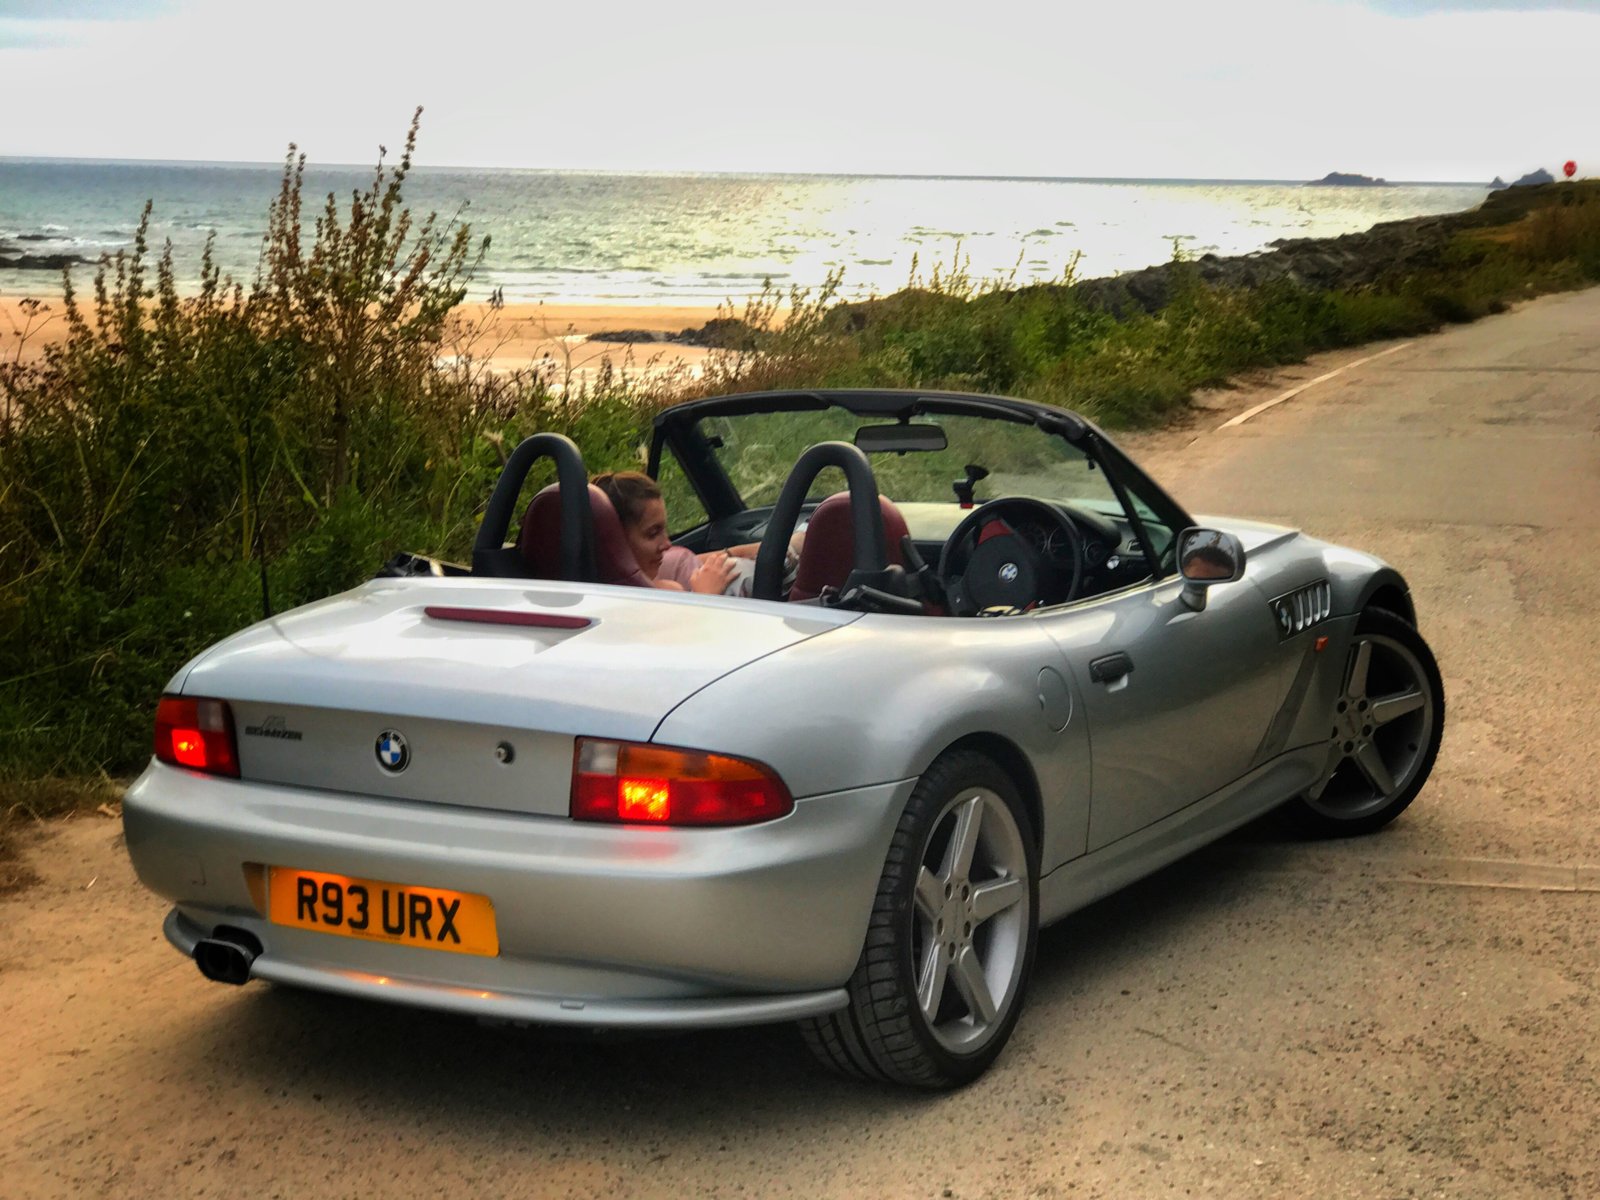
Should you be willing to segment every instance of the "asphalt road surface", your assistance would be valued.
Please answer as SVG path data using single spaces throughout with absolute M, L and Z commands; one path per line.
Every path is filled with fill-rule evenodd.
M 1027 1013 L 996 1070 L 960 1094 L 931 1096 L 860 1086 L 817 1072 L 789 1029 L 593 1041 L 254 985 L 239 990 L 208 984 L 159 937 L 163 906 L 134 882 L 113 821 L 91 816 L 49 828 L 28 849 L 42 883 L 0 902 L 0 1194 L 145 1196 L 628 1195 L 1004 1197 L 1129 1196 L 1600 1196 L 1600 1014 L 1595 1001 L 1600 934 L 1596 608 L 1600 600 L 1600 290 L 1533 301 L 1515 312 L 1405 344 L 1344 352 L 1207 397 L 1184 428 L 1126 441 L 1191 509 L 1274 519 L 1381 554 L 1406 572 L 1445 678 L 1450 715 L 1434 779 L 1400 822 L 1376 837 L 1337 844 L 1296 844 L 1267 823 L 1236 836 L 1045 931 Z M 1348 363 L 1358 363 L 1230 429 L 1225 420 Z

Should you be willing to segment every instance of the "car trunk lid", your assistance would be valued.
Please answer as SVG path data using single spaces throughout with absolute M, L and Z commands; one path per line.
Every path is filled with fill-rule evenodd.
M 264 621 L 220 644 L 192 664 L 181 684 L 184 694 L 225 698 L 233 709 L 243 778 L 409 800 L 553 815 L 566 814 L 574 737 L 647 741 L 666 714 L 697 690 L 749 662 L 856 619 L 859 614 L 639 589 L 527 581 L 378 580 L 343 595 Z

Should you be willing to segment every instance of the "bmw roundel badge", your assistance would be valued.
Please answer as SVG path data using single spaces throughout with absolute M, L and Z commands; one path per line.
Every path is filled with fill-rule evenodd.
M 378 737 L 375 747 L 378 764 L 391 773 L 398 773 L 406 769 L 409 763 L 410 753 L 406 740 L 396 729 L 386 729 Z
M 1007 583 L 1015 582 L 1018 577 L 1019 571 L 1016 564 L 1012 562 L 1006 562 L 999 568 L 998 575 L 1001 581 Z

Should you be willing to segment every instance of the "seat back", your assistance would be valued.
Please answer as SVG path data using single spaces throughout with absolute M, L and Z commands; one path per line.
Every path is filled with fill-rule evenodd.
M 837 493 L 823 500 L 813 512 L 807 525 L 794 583 L 789 593 L 790 601 L 813 600 L 826 588 L 842 589 L 854 566 L 854 541 L 850 497 L 848 491 Z M 904 565 L 901 539 L 909 532 L 904 518 L 892 502 L 880 495 L 878 499 L 884 527 L 888 565 Z
M 601 489 L 591 484 L 587 488 L 593 522 L 595 546 L 596 582 L 646 587 L 652 585 L 639 568 L 613 504 Z M 517 546 L 534 578 L 560 579 L 560 506 L 559 484 L 551 484 L 537 493 L 528 507 L 517 540 Z

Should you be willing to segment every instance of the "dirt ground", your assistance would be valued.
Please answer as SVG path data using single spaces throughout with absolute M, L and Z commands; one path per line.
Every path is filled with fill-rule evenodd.
M 132 878 L 116 821 L 91 814 L 26 833 L 25 860 L 40 882 L 0 901 L 0 1195 L 315 1195 L 1083 1197 L 1092 1196 L 1590 1197 L 1600 1194 L 1600 825 L 1592 817 L 1600 761 L 1593 600 L 1600 583 L 1591 516 L 1600 504 L 1600 291 L 1542 299 L 1501 317 L 1402 345 L 1339 353 L 1205 398 L 1181 428 L 1122 440 L 1189 508 L 1277 519 L 1381 554 L 1405 570 L 1447 684 L 1449 715 L 1439 767 L 1413 809 L 1382 835 L 1333 844 L 1297 843 L 1264 821 L 1044 931 L 1029 1003 L 1010 1048 L 986 1078 L 954 1095 L 926 1096 L 862 1086 L 821 1074 L 786 1027 L 675 1037 L 574 1037 L 256 985 L 237 990 L 208 983 L 160 937 L 163 905 Z M 1225 419 L 1341 367 L 1341 372 L 1230 430 Z

